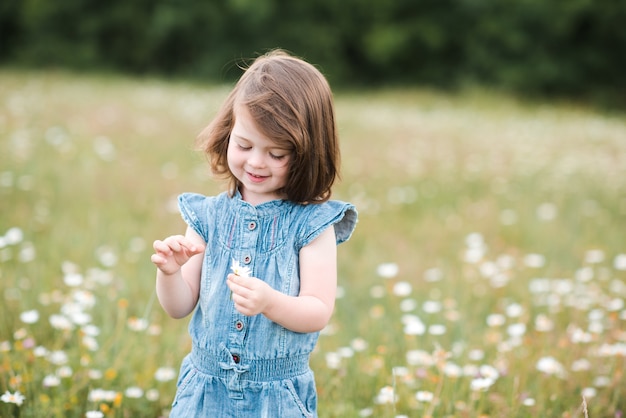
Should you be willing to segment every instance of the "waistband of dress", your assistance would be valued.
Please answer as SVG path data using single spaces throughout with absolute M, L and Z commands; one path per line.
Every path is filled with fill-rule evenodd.
M 231 377 L 234 372 L 239 373 L 242 380 L 257 381 L 271 381 L 287 379 L 307 373 L 310 369 L 309 362 L 309 354 L 301 354 L 282 358 L 268 359 L 248 359 L 234 351 L 231 354 L 227 349 L 220 352 L 211 351 L 194 346 L 190 354 L 191 360 L 196 369 L 206 374 L 218 377 L 226 378 Z M 233 356 L 237 356 L 239 360 L 238 364 L 233 360 Z

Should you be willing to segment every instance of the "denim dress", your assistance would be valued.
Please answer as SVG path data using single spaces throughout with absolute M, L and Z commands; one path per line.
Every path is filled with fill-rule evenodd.
M 313 373 L 309 366 L 309 357 L 317 342 L 319 333 L 300 333 L 291 331 L 259 314 L 254 316 L 245 316 L 235 309 L 226 281 L 233 261 L 251 269 L 251 276 L 261 279 L 280 292 L 294 296 L 299 295 L 299 251 L 322 233 L 327 227 L 334 226 L 337 244 L 349 240 L 357 221 L 357 212 L 351 204 L 338 201 L 330 201 L 320 204 L 301 205 L 285 200 L 275 200 L 254 206 L 242 200 L 238 192 L 231 198 L 225 193 L 211 197 L 189 193 L 179 196 L 179 207 L 183 218 L 207 243 L 203 261 L 199 302 L 189 324 L 189 331 L 192 341 L 192 351 L 183 359 L 177 385 L 177 390 L 170 417 L 266 417 L 270 418 L 317 417 L 317 397 Z

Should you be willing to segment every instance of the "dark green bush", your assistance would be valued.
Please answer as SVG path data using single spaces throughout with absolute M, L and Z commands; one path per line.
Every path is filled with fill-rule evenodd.
M 217 1 L 183 0 L 110 0 L 105 2 L 92 0 L 5 0 L 0 7 L 0 62 L 17 65 L 66 67 L 194 77 L 215 80 L 231 79 L 239 74 L 235 64 L 272 48 L 283 47 L 319 65 L 334 84 L 430 84 L 447 87 L 468 83 L 486 83 L 532 94 L 621 97 L 626 91 L 626 80 L 620 63 L 626 52 L 626 32 L 622 27 L 626 17 L 626 2 L 619 0 L 355 0 L 334 1 L 244 0 Z

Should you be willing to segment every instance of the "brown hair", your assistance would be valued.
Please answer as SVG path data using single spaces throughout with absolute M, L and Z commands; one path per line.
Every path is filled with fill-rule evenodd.
M 291 150 L 287 183 L 282 191 L 286 194 L 288 200 L 298 203 L 322 203 L 330 198 L 332 185 L 339 174 L 340 154 L 335 119 L 332 93 L 324 76 L 312 65 L 281 50 L 275 50 L 257 58 L 241 77 L 212 122 L 202 132 L 198 138 L 198 146 L 207 156 L 213 173 L 229 180 L 229 192 L 233 194 L 239 184 L 228 168 L 227 150 L 231 132 L 235 122 L 234 108 L 239 105 L 245 105 L 261 131 L 283 148 Z

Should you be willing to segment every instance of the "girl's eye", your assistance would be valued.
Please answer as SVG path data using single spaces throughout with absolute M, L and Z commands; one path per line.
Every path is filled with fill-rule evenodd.
M 281 160 L 285 158 L 287 155 L 288 154 L 277 155 L 270 153 L 270 157 L 273 159 L 277 160 Z
M 242 145 L 243 144 L 237 144 L 238 148 L 242 150 L 247 150 L 251 149 L 251 147 Z

